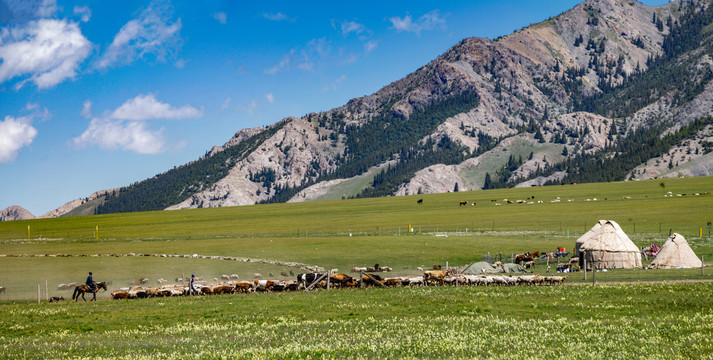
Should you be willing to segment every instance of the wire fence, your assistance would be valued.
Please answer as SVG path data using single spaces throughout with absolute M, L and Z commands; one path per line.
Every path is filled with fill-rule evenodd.
M 86 228 L 55 230 L 51 228 L 33 227 L 21 230 L 0 231 L 0 243 L 44 242 L 61 241 L 86 242 L 124 239 L 147 240 L 201 239 L 279 237 L 333 237 L 390 236 L 434 236 L 438 237 L 457 236 L 520 236 L 536 238 L 562 238 L 575 240 L 586 232 L 595 224 L 596 219 L 576 224 L 572 223 L 539 221 L 531 222 L 483 222 L 432 224 L 423 225 L 417 224 L 409 224 L 390 226 L 316 227 L 277 228 L 272 231 L 264 231 L 260 233 L 207 231 L 199 234 L 195 232 L 190 235 L 163 235 L 159 233 L 127 235 L 120 229 L 94 227 Z M 633 241 L 663 241 L 673 232 L 678 233 L 702 246 L 711 241 L 711 230 L 707 224 L 676 224 L 661 222 L 643 224 L 631 223 L 620 223 L 621 227 Z

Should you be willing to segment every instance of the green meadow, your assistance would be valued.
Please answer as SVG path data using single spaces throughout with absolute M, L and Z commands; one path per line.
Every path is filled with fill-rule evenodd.
M 353 267 L 379 264 L 393 267 L 393 276 L 418 274 L 417 267 L 435 264 L 457 266 L 480 260 L 487 255 L 507 261 L 512 254 L 530 251 L 553 251 L 559 246 L 571 251 L 577 238 L 601 219 L 616 220 L 638 246 L 664 242 L 670 231 L 682 233 L 707 264 L 713 257 L 707 226 L 713 215 L 713 177 L 598 184 L 588 184 L 398 197 L 74 217 L 0 223 L 0 285 L 8 288 L 0 297 L 0 358 L 135 358 L 139 359 L 288 358 L 622 358 L 684 359 L 709 357 L 713 352 L 711 306 L 713 291 L 712 281 L 711 269 L 623 270 L 596 273 L 597 286 L 592 286 L 592 273 L 569 273 L 568 286 L 518 287 L 447 287 L 323 290 L 306 292 L 109 301 L 108 293 L 100 293 L 96 303 L 46 303 L 46 296 L 72 296 L 70 291 L 56 290 L 59 283 L 82 282 L 90 270 L 98 281 L 112 281 L 111 291 L 145 276 L 153 286 L 159 277 L 170 281 L 193 272 L 210 282 L 226 273 L 250 280 L 257 271 L 265 277 L 284 278 L 280 273 L 303 272 L 289 263 L 294 262 L 347 272 Z M 191 255 L 250 258 L 248 262 L 195 257 Z M 557 264 L 538 265 L 533 272 L 550 274 Z M 56 254 L 69 254 L 75 257 L 49 257 Z M 36 303 L 38 286 L 42 303 Z M 158 256 L 109 256 L 130 254 Z
M 553 251 L 558 247 L 573 249 L 575 241 L 599 219 L 616 220 L 638 246 L 662 244 L 671 230 L 683 234 L 699 256 L 713 260 L 707 224 L 713 217 L 713 186 L 713 177 L 541 187 L 381 198 L 118 214 L 6 222 L 0 223 L 0 255 L 0 270 L 4 275 L 1 285 L 9 290 L 0 296 L 0 301 L 36 299 L 38 283 L 45 297 L 45 283 L 51 295 L 64 295 L 55 290 L 58 284 L 83 281 L 88 271 L 94 271 L 97 280 L 111 281 L 114 289 L 146 276 L 153 285 L 158 278 L 171 280 L 193 272 L 209 281 L 224 274 L 237 274 L 243 279 L 251 279 L 254 273 L 281 278 L 280 272 L 301 272 L 298 268 L 262 262 L 242 262 L 205 259 L 149 257 L 102 257 L 40 258 L 11 256 L 38 254 L 165 254 L 227 256 L 282 262 L 295 262 L 348 272 L 352 267 L 379 264 L 394 267 L 394 275 L 417 274 L 416 267 L 436 264 L 457 266 L 480 260 L 487 254 L 508 261 L 512 255 L 529 251 Z M 631 271 L 600 274 L 599 281 L 653 280 L 672 277 L 661 272 Z M 700 271 L 682 270 L 673 273 L 685 278 L 700 277 Z M 582 273 L 571 276 L 575 281 L 583 278 Z M 547 272 L 546 266 L 539 266 L 536 272 Z M 460 207 L 459 201 L 467 201 L 469 205 Z

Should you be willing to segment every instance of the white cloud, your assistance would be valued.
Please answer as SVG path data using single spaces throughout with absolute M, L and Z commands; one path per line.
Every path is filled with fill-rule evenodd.
M 392 24 L 392 28 L 398 32 L 404 31 L 407 32 L 412 32 L 418 35 L 423 31 L 432 30 L 438 27 L 445 28 L 446 24 L 445 15 L 441 15 L 439 10 L 437 9 L 429 12 L 423 15 L 417 20 L 413 22 L 411 15 L 407 15 L 403 18 L 397 17 L 392 17 L 388 19 Z
M 223 103 L 220 109 L 220 112 L 222 112 L 226 110 L 229 106 L 232 100 L 231 96 L 230 98 L 229 96 Z
M 273 104 L 275 101 L 275 99 L 273 93 L 270 92 L 270 93 L 265 94 L 265 98 L 269 103 Z
M 149 129 L 145 120 L 168 119 L 195 118 L 202 116 L 203 111 L 189 105 L 175 107 L 157 100 L 153 94 L 138 96 L 127 101 L 112 112 L 100 117 L 96 117 L 91 120 L 88 128 L 79 136 L 72 139 L 72 143 L 79 148 L 94 145 L 111 150 L 120 149 L 142 154 L 154 154 L 165 151 L 165 139 L 163 135 L 163 128 L 157 130 Z M 86 100 L 82 112 L 83 116 L 90 115 L 91 102 Z
M 340 28 L 343 36 L 348 36 L 352 33 L 359 34 L 361 34 L 366 31 L 366 27 L 362 24 L 358 23 L 354 21 L 342 21 L 340 25 Z
M 215 19 L 222 24 L 226 24 L 227 22 L 227 14 L 224 12 L 218 12 L 213 14 L 213 18 Z
M 81 21 L 83 22 L 87 22 L 90 20 L 92 13 L 91 9 L 87 6 L 80 7 L 75 5 L 74 10 L 74 14 L 80 16 L 81 16 Z
M 189 105 L 185 105 L 180 107 L 174 107 L 169 104 L 158 101 L 152 93 L 145 95 L 140 95 L 127 101 L 114 111 L 109 117 L 120 120 L 132 120 L 137 121 L 155 119 L 170 119 L 197 118 L 202 116 L 203 111 Z
M 292 19 L 285 15 L 284 13 L 279 12 L 274 14 L 267 13 L 263 13 L 262 16 L 267 19 L 273 21 L 286 21 L 284 20 L 290 21 L 294 21 L 294 19 Z
M 163 129 L 157 130 L 152 130 L 146 129 L 145 122 L 135 121 L 124 122 L 107 119 L 96 118 L 91 120 L 89 127 L 83 134 L 73 139 L 73 143 L 78 147 L 82 147 L 90 145 L 96 145 L 104 149 L 114 150 L 119 149 L 126 150 L 141 154 L 154 154 L 159 153 L 164 150 L 165 140 L 163 136 Z
M 266 74 L 274 75 L 280 72 L 290 70 L 293 64 L 296 68 L 304 71 L 311 72 L 323 64 L 332 60 L 332 52 L 331 43 L 325 38 L 320 38 L 311 40 L 302 47 L 293 49 L 281 59 L 279 63 L 264 70 Z
M 80 113 L 82 117 L 89 119 L 92 118 L 91 108 L 93 104 L 90 100 L 86 100 L 83 104 L 83 107 L 81 113 Z
M 371 40 L 365 43 L 364 44 L 364 49 L 365 53 L 369 53 L 376 49 L 378 47 L 379 41 L 377 40 Z
M 322 90 L 323 91 L 337 90 L 338 85 L 348 78 L 345 76 L 347 75 L 342 75 L 337 78 L 330 84 L 324 87 Z
M 82 34 L 77 24 L 63 20 L 44 19 L 32 21 L 20 26 L 12 28 L 4 28 L 0 33 L 0 83 L 19 76 L 30 75 L 16 86 L 21 87 L 28 81 L 32 81 L 40 88 L 48 88 L 54 86 L 68 78 L 73 78 L 80 63 L 89 55 L 92 45 Z
M 143 10 L 138 18 L 129 21 L 119 31 L 111 44 L 96 65 L 99 68 L 104 68 L 118 63 L 123 64 L 129 64 L 138 59 L 155 59 L 160 62 L 164 62 L 176 55 L 182 44 L 182 40 L 179 33 L 182 26 L 180 18 L 171 24 L 172 10 L 169 4 L 155 1 Z
M 24 22 L 41 18 L 53 17 L 56 13 L 57 9 L 56 0 L 2 0 L 1 3 L 4 11 L 0 14 L 0 18 L 3 22 L 14 23 Z
M 13 161 L 16 157 L 17 153 L 22 147 L 30 145 L 38 132 L 31 124 L 32 116 L 16 118 L 10 116 L 6 116 L 4 121 L 0 121 L 0 163 L 5 163 Z

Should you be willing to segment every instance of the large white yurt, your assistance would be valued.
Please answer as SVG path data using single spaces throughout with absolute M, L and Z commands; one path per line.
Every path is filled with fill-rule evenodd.
M 580 263 L 586 263 L 586 269 L 599 269 L 636 268 L 642 266 L 641 255 L 640 250 L 629 238 L 615 221 L 607 220 L 600 220 L 593 228 L 578 239 L 575 245 L 575 250 L 580 259 Z
M 691 248 L 683 236 L 677 233 L 673 233 L 666 241 L 657 255 L 650 265 L 650 268 L 657 269 L 686 268 L 690 268 L 701 267 L 702 263 Z

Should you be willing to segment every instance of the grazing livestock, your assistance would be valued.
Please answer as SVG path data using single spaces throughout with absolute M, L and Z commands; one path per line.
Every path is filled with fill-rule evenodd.
M 116 300 L 121 299 L 126 299 L 130 298 L 130 293 L 129 291 L 121 290 L 116 290 L 111 293 L 112 299 Z
M 355 285 L 355 280 L 351 277 L 345 274 L 338 273 L 329 275 L 330 281 L 336 285 L 337 287 L 344 286 L 353 286 L 354 283 Z
M 423 201 L 423 199 L 419 199 L 418 201 L 417 199 L 417 204 L 420 205 L 422 205 Z
M 57 285 L 57 290 L 69 290 L 70 288 L 68 284 L 67 284 L 62 283 Z
M 295 276 L 294 272 L 291 270 L 289 272 L 290 277 L 291 276 Z
M 240 281 L 236 283 L 234 288 L 236 292 L 241 293 L 248 293 L 253 291 L 253 285 L 251 282 L 247 281 Z
M 353 267 L 351 270 L 351 272 L 357 273 L 358 272 L 366 272 L 367 270 L 367 268 L 365 267 Z
M 532 269 L 535 265 L 535 264 L 534 260 L 530 260 L 523 263 L 523 266 L 527 269 Z
M 288 277 L 288 276 L 287 272 L 283 271 L 279 274 L 283 277 Z
M 259 273 L 254 273 L 254 279 L 261 279 L 263 278 L 261 274 Z
M 63 301 L 65 300 L 64 297 L 60 296 L 52 296 L 49 301 L 50 303 L 55 302 Z
M 459 204 L 459 206 L 464 206 L 468 205 L 468 201 L 460 201 Z
M 230 276 L 230 280 L 239 280 L 240 278 L 238 274 L 231 274 Z
M 567 276 L 547 276 L 544 278 L 544 282 L 551 285 L 560 285 L 569 277 Z
M 223 274 L 222 276 L 221 274 L 221 280 L 229 281 L 230 280 L 230 276 L 228 275 Z
M 297 281 L 307 287 L 317 280 L 317 279 L 321 278 L 324 274 L 320 273 L 305 273 L 301 274 L 297 274 Z

